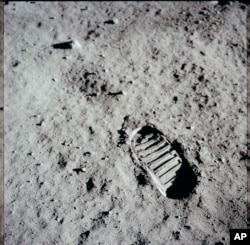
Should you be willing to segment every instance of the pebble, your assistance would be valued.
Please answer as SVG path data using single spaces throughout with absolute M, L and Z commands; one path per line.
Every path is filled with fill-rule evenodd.
M 81 46 L 81 44 L 76 40 L 72 40 L 71 43 L 71 45 L 73 49 L 76 48 L 80 48 Z
M 118 19 L 111 19 L 113 20 L 108 20 L 103 23 L 105 24 L 118 24 L 119 20 L 118 22 Z
M 76 40 L 72 40 L 70 41 L 59 43 L 53 44 L 52 47 L 56 49 L 73 49 L 80 48 L 81 46 L 81 44 Z M 63 58 L 65 58 L 64 56 Z

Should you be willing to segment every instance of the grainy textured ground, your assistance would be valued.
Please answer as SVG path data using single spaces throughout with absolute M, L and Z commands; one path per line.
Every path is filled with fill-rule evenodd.
M 4 104 L 3 94 L 4 92 L 4 88 L 3 84 L 4 84 L 3 80 L 4 70 L 4 60 L 3 53 L 4 49 L 3 30 L 3 11 L 3 3 L 0 3 L 0 55 L 0 105 L 0 244 L 3 243 L 4 230 L 3 232 L 4 224 L 4 195 L 4 191 L 3 193 L 4 185 L 4 176 L 3 165 L 4 165 L 3 161 L 4 159 L 3 155 L 3 151 L 4 139 L 3 141 L 4 133 L 3 118 L 4 114 L 3 110 Z
M 247 123 L 246 105 L 247 101 L 246 70 L 246 11 L 243 5 L 236 2 L 222 6 L 213 2 L 41 2 L 10 2 L 5 7 L 4 33 L 5 43 L 5 129 L 5 244 L 207 244 L 229 244 L 229 229 L 247 227 L 246 182 Z M 184 155 L 197 178 L 197 184 L 188 198 L 180 199 L 167 198 L 161 195 L 147 174 L 132 158 L 128 140 L 133 129 L 152 123 L 173 142 L 178 143 L 184 151 Z M 71 49 L 57 49 L 51 45 L 76 39 L 80 45 Z
M 247 191 L 248 199 L 247 203 L 248 207 L 248 228 L 250 228 L 250 163 L 249 159 L 250 153 L 250 137 L 249 139 L 250 131 L 249 125 L 250 119 L 250 106 L 249 108 L 250 102 L 250 44 L 249 46 L 250 40 L 250 6 L 248 3 L 247 8 L 247 102 L 248 100 L 247 114 L 248 128 L 247 126 L 248 144 L 248 152 L 247 171 L 247 176 L 248 182 Z

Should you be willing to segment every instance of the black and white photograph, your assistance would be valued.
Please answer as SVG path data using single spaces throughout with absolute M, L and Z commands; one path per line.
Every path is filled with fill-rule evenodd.
M 4 245 L 225 245 L 230 245 L 230 230 L 247 228 L 247 116 L 247 5 L 239 1 L 39 1 L 5 1 L 4 7 L 4 129 Z

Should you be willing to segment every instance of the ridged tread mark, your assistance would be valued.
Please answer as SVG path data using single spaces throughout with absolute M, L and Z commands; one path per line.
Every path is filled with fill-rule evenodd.
M 156 143 L 154 138 L 149 138 L 149 140 L 137 145 L 136 146 L 137 150 L 140 151 L 144 150 L 150 147 L 151 145 Z
M 148 131 L 143 135 L 143 128 L 136 133 L 132 139 L 133 148 L 136 155 L 139 161 L 144 164 L 151 173 L 151 176 L 153 173 L 153 179 L 157 181 L 157 186 L 160 190 L 162 194 L 166 196 L 166 188 L 170 187 L 175 179 L 177 171 L 181 168 L 182 162 L 176 151 L 173 148 L 168 140 L 157 130 L 149 126 L 146 126 Z M 153 133 L 149 131 L 152 129 Z
M 157 170 L 156 174 L 159 178 L 160 177 L 169 171 L 170 171 L 177 166 L 181 165 L 180 162 L 179 158 L 176 157 L 174 158 L 167 163 L 169 164 L 164 164 L 163 166 L 158 169 Z
M 167 148 L 157 154 L 151 156 L 153 157 L 147 159 L 149 160 L 148 162 L 149 164 L 158 162 L 160 162 L 158 161 L 163 162 L 164 159 L 172 156 L 176 153 L 169 147 L 165 147 Z
M 152 148 L 148 148 L 143 151 L 142 151 L 139 153 L 142 158 L 146 158 L 148 157 L 150 159 L 155 159 L 159 156 L 165 152 L 169 151 L 171 149 L 171 145 L 167 144 L 166 146 L 166 142 L 163 141 L 161 142 L 156 145 L 152 146 Z
M 160 141 L 151 145 L 143 151 L 140 153 L 143 154 L 145 156 L 152 153 L 157 152 L 163 148 L 165 148 L 168 144 L 169 146 L 168 142 L 166 146 L 166 142 L 164 141 Z

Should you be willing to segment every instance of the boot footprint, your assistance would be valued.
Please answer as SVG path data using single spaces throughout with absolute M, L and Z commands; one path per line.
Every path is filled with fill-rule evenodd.
M 193 189 L 196 183 L 197 179 L 193 172 L 186 161 L 176 150 L 173 146 L 163 134 L 162 132 L 161 132 L 153 126 L 147 125 L 133 131 L 130 140 L 130 144 L 133 155 L 139 165 L 143 167 L 148 173 L 151 177 L 154 183 L 162 195 L 167 196 L 171 198 L 177 199 L 187 197 Z M 189 176 L 185 176 L 186 173 Z

